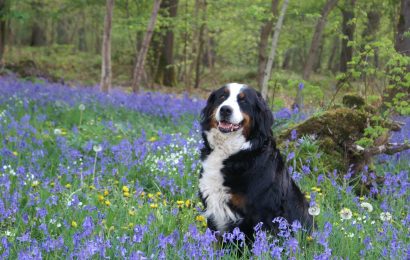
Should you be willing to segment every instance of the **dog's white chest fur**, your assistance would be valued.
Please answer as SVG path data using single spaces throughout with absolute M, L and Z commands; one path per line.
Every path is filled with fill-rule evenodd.
M 202 161 L 203 171 L 202 176 L 199 181 L 199 188 L 204 198 L 206 198 L 206 206 L 205 216 L 208 218 L 212 218 L 218 230 L 225 231 L 228 224 L 232 222 L 236 223 L 240 221 L 241 217 L 232 211 L 228 205 L 231 196 L 228 188 L 223 185 L 224 179 L 221 170 L 223 167 L 223 162 L 225 159 L 241 150 L 248 149 L 250 146 L 243 135 L 242 130 L 230 133 L 222 133 L 217 129 L 213 128 L 208 132 L 206 132 L 207 139 L 210 146 L 213 150 L 203 162 Z

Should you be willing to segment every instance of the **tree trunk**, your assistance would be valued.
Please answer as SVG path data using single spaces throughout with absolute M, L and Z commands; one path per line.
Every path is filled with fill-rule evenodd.
M 410 30 L 410 0 L 401 0 L 401 5 L 398 24 L 397 25 L 397 33 L 395 41 L 395 47 L 396 51 L 404 55 L 409 56 L 410 56 L 410 38 L 408 34 Z M 410 63 L 407 67 L 407 72 L 410 72 Z
M 160 8 L 161 0 L 155 0 L 150 20 L 148 24 L 147 30 L 142 43 L 141 48 L 136 59 L 135 67 L 134 68 L 132 88 L 134 93 L 138 92 L 140 89 L 140 83 L 144 69 L 144 64 L 146 55 L 150 44 L 154 29 L 158 14 Z
M 318 53 L 315 63 L 313 67 L 313 71 L 316 73 L 318 73 L 319 72 L 321 68 L 321 64 L 323 51 L 324 43 L 324 39 L 326 39 L 326 37 L 322 37 L 322 39 L 320 45 L 318 49 Z
M 397 32 L 395 42 L 395 48 L 397 52 L 403 55 L 410 56 L 410 39 L 409 35 L 405 35 L 410 31 L 410 0 L 401 0 L 401 4 L 398 22 L 397 27 Z M 391 88 L 387 88 L 383 98 L 384 102 L 388 102 L 388 103 L 392 102 L 398 93 L 405 95 L 399 99 L 401 100 L 408 101 L 410 98 L 410 88 L 399 84 L 396 80 L 391 80 L 391 84 L 396 86 Z M 410 73 L 410 64 L 407 64 L 406 71 L 407 69 L 407 73 Z M 398 75 L 400 79 L 397 81 L 406 81 Z
M 176 73 L 174 65 L 174 34 L 172 26 L 164 26 L 166 31 L 165 35 L 161 38 L 162 47 L 159 59 L 157 74 L 155 78 L 158 83 L 167 86 L 176 86 Z M 161 2 L 161 7 L 165 12 L 165 16 L 168 18 L 173 18 L 177 16 L 178 0 L 165 0 Z
M 267 51 L 268 41 L 270 36 L 272 32 L 273 24 L 273 19 L 271 18 L 266 21 L 262 26 L 260 32 L 260 39 L 258 51 L 258 68 L 257 83 L 259 88 L 263 87 L 262 86 L 263 81 L 264 71 L 266 67 L 267 55 Z M 280 0 L 272 0 L 271 11 L 271 12 L 273 16 L 277 16 L 277 12 L 279 1 Z
M 207 5 L 206 0 L 202 0 L 204 1 L 200 4 L 202 8 L 203 15 L 199 32 L 198 37 L 198 50 L 196 60 L 195 79 L 195 83 L 194 88 L 198 88 L 199 87 L 200 79 L 200 69 L 201 61 L 203 53 L 204 39 L 204 33 L 206 26 L 206 11 Z
M 332 44 L 332 47 L 328 62 L 327 67 L 328 70 L 333 72 L 335 74 L 338 69 L 338 64 L 335 64 L 335 58 L 339 50 L 340 40 L 339 41 L 339 36 L 334 36 Z
M 35 1 L 31 1 L 31 7 L 35 14 L 33 19 L 32 22 L 31 33 L 30 42 L 30 46 L 42 46 L 46 45 L 46 34 L 44 30 L 43 19 L 44 16 L 41 11 L 44 6 L 44 4 L 42 0 L 38 1 L 34 0 Z
M 292 55 L 292 48 L 290 48 L 285 51 L 285 52 L 283 61 L 282 66 L 281 66 L 283 70 L 287 70 L 291 67 L 290 66 Z
M 304 67 L 303 78 L 306 80 L 308 80 L 312 71 L 312 70 L 316 63 L 318 58 L 319 48 L 321 46 L 322 38 L 322 34 L 325 27 L 327 21 L 327 17 L 331 11 L 335 6 L 336 5 L 338 0 L 328 0 L 322 10 L 321 15 L 316 25 L 315 32 L 314 32 L 310 48 L 309 54 Z
M 111 88 L 112 73 L 111 66 L 111 37 L 112 17 L 114 4 L 114 0 L 106 0 L 106 12 L 104 26 L 103 42 L 102 49 L 102 67 L 101 82 L 100 87 L 103 92 L 108 92 Z
M 7 25 L 7 19 L 6 15 L 8 11 L 6 0 L 0 0 L 0 68 L 4 67 L 3 66 L 3 59 L 6 42 L 6 34 L 7 28 L 6 23 Z
M 361 50 L 363 53 L 365 44 L 373 42 L 376 38 L 376 34 L 379 29 L 380 23 L 381 14 L 380 9 L 376 8 L 379 6 L 371 6 L 369 11 L 367 13 L 367 19 L 366 26 L 362 33 L 362 38 L 364 42 L 361 47 Z M 374 65 L 377 69 L 378 65 L 378 49 L 374 49 Z
M 280 14 L 279 18 L 275 26 L 275 29 L 272 41 L 272 45 L 270 54 L 265 68 L 262 86 L 261 89 L 261 93 L 263 98 L 265 99 L 267 98 L 268 88 L 268 81 L 269 81 L 273 63 L 277 46 L 278 41 L 284 18 L 289 1 L 290 0 L 284 0 Z
M 86 52 L 88 48 L 87 49 L 86 35 L 86 31 L 84 27 L 83 27 L 78 30 L 78 50 L 84 52 Z
M 355 24 L 351 21 L 354 19 L 354 10 L 355 0 L 346 0 L 346 6 L 342 10 L 343 21 L 342 22 L 342 32 L 343 36 L 341 49 L 340 64 L 340 72 L 347 72 L 348 66 L 348 62 L 350 62 L 352 58 L 353 54 L 353 46 L 348 46 L 349 42 L 353 41 L 355 28 Z
M 58 19 L 56 28 L 57 34 L 56 40 L 57 44 L 69 44 L 69 36 L 67 31 L 68 29 L 68 19 L 64 17 L 59 19 Z

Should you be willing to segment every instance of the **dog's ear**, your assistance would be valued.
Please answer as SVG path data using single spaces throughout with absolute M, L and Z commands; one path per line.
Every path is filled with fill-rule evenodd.
M 202 129 L 206 129 L 209 128 L 209 125 L 214 108 L 214 105 L 216 97 L 215 90 L 214 93 L 213 91 L 209 97 L 208 97 L 206 105 L 202 110 L 201 113 L 201 125 Z
M 250 136 L 251 146 L 251 150 L 257 150 L 263 147 L 269 143 L 275 145 L 273 137 L 272 127 L 273 123 L 273 116 L 272 112 L 265 101 L 262 97 L 260 93 L 256 91 L 256 94 L 254 108 L 252 124 L 252 132 Z
M 273 136 L 272 129 L 273 121 L 274 121 L 272 112 L 267 104 L 267 103 L 263 98 L 261 94 L 257 90 L 257 98 L 256 107 L 258 111 L 257 110 L 256 117 L 257 117 L 255 121 L 258 125 L 259 131 L 261 131 L 261 134 L 265 136 L 269 136 L 269 137 Z

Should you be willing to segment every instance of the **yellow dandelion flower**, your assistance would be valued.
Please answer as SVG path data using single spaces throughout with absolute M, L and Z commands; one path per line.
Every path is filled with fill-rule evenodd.
M 204 222 L 205 220 L 204 216 L 200 215 L 196 216 L 195 220 L 199 222 Z
M 108 196 L 109 195 L 109 191 L 108 190 L 104 190 L 104 196 Z
M 130 197 L 130 193 L 129 192 L 125 192 L 123 193 L 124 197 Z
M 106 206 L 110 206 L 111 204 L 109 200 L 105 200 L 105 202 L 104 202 Z
M 158 208 L 158 204 L 154 203 L 151 203 L 150 206 L 150 208 Z
M 73 228 L 77 228 L 78 225 L 76 221 L 73 220 L 71 223 L 71 225 Z
M 151 142 L 155 142 L 157 139 L 158 138 L 154 136 L 150 138 L 149 141 Z
M 15 157 L 16 155 L 17 157 L 18 153 L 17 151 L 13 151 L 12 153 Z
M 182 200 L 177 200 L 177 202 L 175 202 L 179 205 L 183 205 L 184 203 L 184 201 Z
M 163 203 L 163 205 L 166 206 L 167 204 L 167 202 L 164 198 Z
M 160 197 L 162 194 L 161 192 L 158 192 L 157 191 L 156 196 Z
M 364 201 L 365 200 L 365 196 L 364 198 L 363 196 L 359 198 L 360 201 Z
M 123 192 L 126 193 L 124 192 L 129 192 L 129 188 L 127 186 L 123 186 L 122 189 Z
M 148 198 L 150 198 L 150 199 L 154 197 L 154 195 L 150 193 L 148 193 Z
M 128 224 L 128 226 L 131 230 L 134 226 L 134 222 L 133 224 L 132 222 Z
M 90 190 L 95 190 L 96 189 L 95 186 L 91 185 L 89 187 Z
M 116 180 L 115 179 L 114 184 L 118 185 L 116 184 L 119 184 L 119 182 L 120 181 Z
M 68 189 L 71 188 L 71 184 L 69 183 L 68 183 L 64 186 Z
M 310 195 L 311 194 L 305 194 L 305 198 L 309 200 L 311 198 Z
M 98 199 L 100 202 L 104 201 L 104 196 L 100 194 L 98 195 Z
M 50 184 L 51 187 L 54 187 L 55 185 L 54 181 L 53 183 L 52 181 Z
M 313 241 L 313 237 L 311 236 L 309 236 L 306 238 L 308 242 L 309 242 Z
M 135 210 L 129 210 L 128 213 L 130 216 L 135 216 L 136 213 Z
M 191 201 L 190 200 L 186 200 L 185 202 L 185 206 L 189 208 L 191 205 Z
M 142 193 L 141 191 L 141 195 L 140 193 L 141 197 L 145 197 L 146 193 L 143 191 Z

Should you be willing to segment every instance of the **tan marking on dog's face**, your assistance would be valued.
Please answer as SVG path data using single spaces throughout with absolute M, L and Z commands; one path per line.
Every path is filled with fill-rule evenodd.
M 218 126 L 218 121 L 217 123 L 216 116 L 217 108 L 215 108 L 211 116 L 210 125 L 211 128 L 217 128 Z
M 247 138 L 249 137 L 251 129 L 251 117 L 247 114 L 243 112 L 242 111 L 242 115 L 244 119 L 242 123 L 243 131 L 243 135 Z

